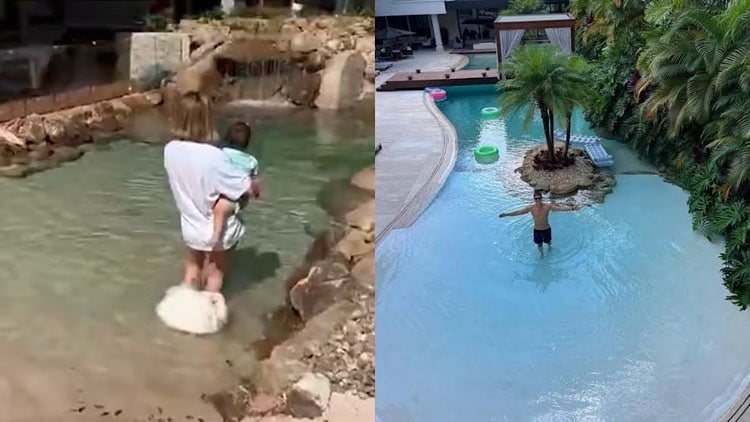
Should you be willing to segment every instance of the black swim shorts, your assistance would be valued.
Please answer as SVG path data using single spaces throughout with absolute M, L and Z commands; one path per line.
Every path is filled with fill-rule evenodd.
M 534 229 L 534 243 L 539 245 L 543 243 L 543 242 L 548 244 L 551 243 L 551 237 L 552 239 L 551 231 L 551 227 L 546 229 L 540 230 Z

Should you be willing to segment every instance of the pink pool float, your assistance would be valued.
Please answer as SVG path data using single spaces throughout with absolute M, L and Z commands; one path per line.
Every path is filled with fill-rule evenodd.
M 429 92 L 430 97 L 436 102 L 445 100 L 447 98 L 447 94 L 445 90 L 441 89 L 434 89 Z

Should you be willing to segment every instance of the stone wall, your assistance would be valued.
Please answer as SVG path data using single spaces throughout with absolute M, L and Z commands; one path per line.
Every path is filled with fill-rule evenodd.
M 278 90 L 279 95 L 291 104 L 329 109 L 345 109 L 374 94 L 375 63 L 374 44 L 374 22 L 373 18 L 334 17 L 322 16 L 307 18 L 270 19 L 229 18 L 218 21 L 201 22 L 193 20 L 183 20 L 180 24 L 178 31 L 189 35 L 194 50 L 191 54 L 191 64 L 178 72 L 175 82 L 179 91 L 198 90 L 205 92 L 214 92 L 225 82 L 219 64 L 224 58 L 239 63 L 249 63 L 270 59 L 286 60 L 291 66 L 287 76 Z M 258 47 L 243 47 L 250 40 L 264 40 L 273 45 L 273 52 L 263 51 Z
M 212 400 L 224 420 L 239 420 L 246 416 L 257 417 L 280 413 L 287 413 L 298 418 L 312 418 L 321 416 L 327 411 L 332 392 L 358 396 L 363 399 L 374 397 L 375 387 L 374 349 L 375 336 L 374 321 L 375 312 L 374 293 L 375 284 L 374 249 L 375 177 L 374 166 L 360 172 L 352 178 L 352 185 L 369 193 L 369 199 L 360 203 L 344 217 L 343 226 L 336 223 L 326 235 L 318 238 L 308 252 L 308 258 L 313 257 L 313 262 L 292 276 L 289 294 L 289 304 L 304 322 L 304 326 L 272 350 L 269 357 L 261 362 L 259 371 L 252 377 L 250 383 L 215 395 Z
M 45 114 L 32 114 L 0 124 L 0 176 L 11 177 L 24 177 L 30 174 L 54 167 L 64 162 L 78 159 L 95 144 L 106 140 L 126 129 L 138 112 L 149 110 L 162 103 L 162 94 L 157 91 L 127 95 L 119 98 Z
M 158 84 L 158 80 L 169 76 L 178 70 L 181 64 L 189 58 L 190 52 L 190 36 L 181 33 L 143 32 L 141 33 L 126 33 L 118 34 L 116 43 L 117 47 L 118 61 L 117 67 L 120 80 L 132 81 L 136 86 L 153 88 L 154 83 Z

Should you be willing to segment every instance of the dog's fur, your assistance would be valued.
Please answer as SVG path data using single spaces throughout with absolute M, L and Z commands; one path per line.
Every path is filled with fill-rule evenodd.
M 164 297 L 156 308 L 156 312 L 160 319 L 169 327 L 181 331 L 198 335 L 216 333 L 226 324 L 228 315 L 225 299 L 221 293 L 198 291 L 183 284 L 169 288 L 166 292 Z

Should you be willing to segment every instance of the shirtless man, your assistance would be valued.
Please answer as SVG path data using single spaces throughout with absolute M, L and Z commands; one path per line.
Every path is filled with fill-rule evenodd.
M 541 257 L 544 257 L 543 248 L 543 243 L 548 244 L 548 251 L 551 250 L 551 229 L 548 220 L 550 210 L 559 211 L 576 211 L 581 209 L 580 205 L 573 206 L 552 204 L 543 202 L 542 193 L 538 190 L 534 192 L 534 203 L 523 208 L 512 212 L 499 214 L 499 218 L 522 215 L 530 212 L 534 220 L 534 230 L 533 234 L 534 242 L 537 246 Z

